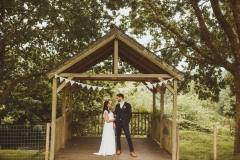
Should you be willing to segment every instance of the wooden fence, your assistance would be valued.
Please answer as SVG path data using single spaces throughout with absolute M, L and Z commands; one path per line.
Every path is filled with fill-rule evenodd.
M 73 115 L 73 122 L 71 127 L 72 127 L 73 136 L 101 136 L 102 134 L 102 130 L 104 121 L 103 117 L 103 113 L 98 111 L 90 111 L 86 112 L 74 112 Z M 151 117 L 151 113 L 144 112 L 133 112 L 132 114 L 132 118 L 129 126 L 131 135 L 134 136 L 148 136 L 150 135 Z

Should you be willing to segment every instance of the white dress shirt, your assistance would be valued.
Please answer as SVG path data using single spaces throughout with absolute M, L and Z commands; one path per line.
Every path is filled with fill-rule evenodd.
M 124 104 L 124 100 L 121 104 L 120 102 L 120 108 L 122 108 Z

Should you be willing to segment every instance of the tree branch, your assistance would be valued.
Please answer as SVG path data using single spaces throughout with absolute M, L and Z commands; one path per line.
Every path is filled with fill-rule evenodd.
M 0 22 L 4 21 L 3 20 L 4 14 L 4 9 L 3 0 L 0 0 L 0 14 L 1 12 L 0 18 Z
M 211 53 L 214 59 L 218 61 L 218 63 L 221 63 L 221 65 L 228 69 L 233 71 L 232 65 L 225 59 L 221 56 L 219 51 L 216 46 L 212 43 L 214 41 L 211 38 L 209 31 L 207 28 L 207 27 L 202 16 L 202 14 L 197 1 L 190 1 L 191 5 L 194 10 L 198 20 L 200 28 L 201 36 L 202 39 L 212 52 Z M 208 57 L 207 59 L 209 59 Z
M 0 101 L 1 101 L 5 98 L 10 95 L 13 90 L 14 90 L 17 85 L 23 81 L 28 79 L 32 77 L 38 77 L 44 75 L 45 77 L 45 72 L 41 72 L 39 73 L 35 73 L 23 76 L 18 78 L 14 80 L 9 84 L 7 89 L 4 91 L 0 93 Z
M 212 57 L 211 58 L 210 54 L 204 52 L 198 47 L 197 46 L 194 42 L 190 41 L 184 37 L 174 28 L 169 24 L 168 24 L 164 18 L 160 18 L 161 13 L 160 15 L 157 10 L 156 7 L 153 3 L 150 4 L 152 9 L 156 16 L 156 21 L 171 34 L 175 35 L 180 41 L 186 44 L 186 46 L 191 48 L 201 56 L 206 62 L 206 60 L 210 63 L 212 64 L 224 66 L 227 69 L 232 71 L 232 67 L 230 63 L 224 59 L 218 54 L 213 53 L 211 53 L 215 55 Z M 192 58 L 197 61 L 202 62 L 202 59 L 195 58 L 191 56 L 185 54 L 184 56 L 189 57 L 187 58 Z M 219 53 L 216 48 L 213 48 L 216 53 Z M 219 60 L 223 61 L 224 63 L 223 65 Z M 203 25 L 202 23 L 201 25 Z
M 240 16 L 239 12 L 240 8 L 240 2 L 238 1 L 232 0 L 231 3 L 232 1 L 231 5 L 232 3 L 232 10 L 235 24 L 237 29 L 238 39 L 240 39 Z
M 191 48 L 202 57 L 199 62 L 203 59 L 208 61 L 208 63 L 218 65 L 224 67 L 224 68 L 232 73 L 236 71 L 235 70 L 234 64 L 232 64 L 226 60 L 226 59 L 221 56 L 216 46 L 212 43 L 209 32 L 203 20 L 203 18 L 201 14 L 201 11 L 198 6 L 197 1 L 190 1 L 198 19 L 200 27 L 200 30 L 202 35 L 200 36 L 204 36 L 203 39 L 205 42 L 205 46 L 206 44 L 211 51 L 211 54 L 208 53 L 210 52 L 205 52 L 200 49 L 196 44 L 195 42 L 190 41 L 182 35 L 172 26 L 168 23 L 166 18 L 162 18 L 161 15 L 156 8 L 156 7 L 153 3 L 153 2 L 150 4 L 153 11 L 154 14 L 155 12 L 156 21 L 166 30 L 171 34 L 175 35 L 177 38 L 177 39 L 186 44 L 187 47 Z M 198 60 L 198 58 L 194 58 L 194 60 Z M 189 58 L 193 57 L 188 55 Z
M 220 9 L 218 0 L 210 0 L 214 15 L 215 15 L 219 23 L 224 31 L 224 32 L 227 36 L 230 42 L 233 55 L 234 56 L 236 61 L 240 61 L 239 52 L 239 46 L 237 38 L 234 33 L 231 26 L 230 25 L 223 15 Z M 238 31 L 238 35 L 240 34 L 239 32 L 240 26 L 239 26 L 240 24 L 239 19 L 240 21 L 239 13 L 236 12 L 239 12 L 240 5 L 239 7 L 239 1 L 233 0 L 232 3 L 233 10 L 235 22 L 239 25 L 237 27 Z M 237 6 L 233 6 L 236 5 L 238 4 L 238 9 Z

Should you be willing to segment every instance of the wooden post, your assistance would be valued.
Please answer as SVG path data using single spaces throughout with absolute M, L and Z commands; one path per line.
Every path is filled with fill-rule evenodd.
M 73 118 L 72 105 L 72 100 L 73 96 L 72 92 L 74 91 L 70 90 L 69 97 L 69 109 L 70 117 L 71 117 L 70 121 L 72 124 Z M 70 140 L 72 137 L 72 131 L 70 134 Z
M 155 114 L 156 114 L 156 96 L 154 90 L 152 92 L 153 104 L 152 108 L 153 112 L 152 127 L 152 137 L 150 138 L 154 139 L 158 138 L 156 137 L 157 125 L 156 121 L 157 121 Z
M 118 74 L 118 41 L 119 40 L 115 39 L 114 44 L 114 48 L 113 63 L 113 74 Z
M 217 158 L 217 128 L 214 124 L 213 128 L 214 134 L 213 135 L 214 143 L 213 147 L 214 153 L 214 160 L 218 159 Z
M 172 119 L 172 160 L 176 160 L 177 159 L 176 155 L 177 157 L 177 144 L 176 146 L 177 136 L 176 134 L 177 130 L 177 119 L 176 121 L 177 117 L 177 81 L 175 78 L 173 81 L 174 85 L 173 83 L 174 90 L 173 95 L 173 104 Z
M 163 123 L 164 109 L 164 88 L 165 90 L 164 85 L 161 86 L 160 99 L 160 148 L 163 148 Z
M 62 137 L 62 146 L 64 149 L 65 146 L 66 136 L 67 138 L 66 133 L 67 133 L 66 126 L 66 92 L 67 91 L 63 90 L 62 99 L 62 109 L 63 123 L 63 130 L 61 131 L 63 131 L 62 135 L 61 139 Z
M 51 127 L 51 139 L 50 154 L 50 160 L 54 160 L 55 152 L 55 148 L 56 132 L 56 116 L 57 100 L 57 79 L 55 78 L 53 78 L 52 95 L 52 112 Z
M 180 153 L 179 140 L 179 130 L 177 128 L 177 135 L 176 133 L 177 137 L 177 160 L 181 159 L 180 158 L 180 154 L 179 151 Z
M 49 156 L 49 146 L 50 134 L 49 136 L 50 132 L 50 123 L 47 123 L 46 130 L 46 147 L 45 156 L 45 160 L 48 160 Z

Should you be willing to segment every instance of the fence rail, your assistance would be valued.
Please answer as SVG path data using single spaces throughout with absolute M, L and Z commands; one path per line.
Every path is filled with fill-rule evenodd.
M 100 136 L 102 135 L 103 123 L 104 125 L 103 113 L 98 111 L 89 111 L 87 112 L 74 112 L 73 115 L 73 121 L 72 125 L 73 133 L 74 136 Z M 148 136 L 150 135 L 151 117 L 151 113 L 147 113 L 133 112 L 132 114 L 132 118 L 129 126 L 131 135 L 134 136 Z

